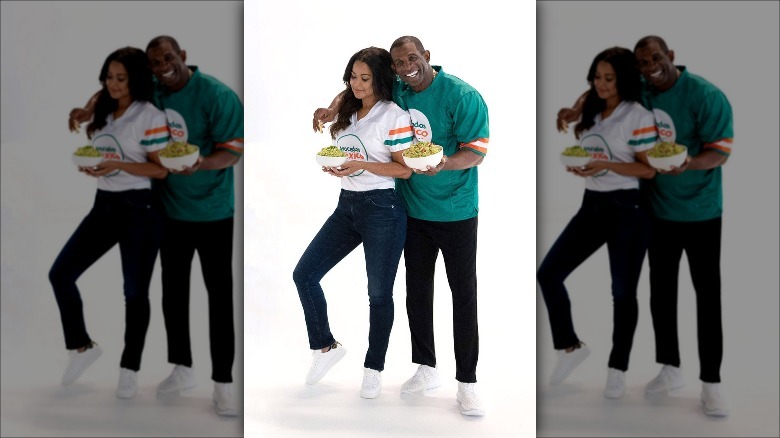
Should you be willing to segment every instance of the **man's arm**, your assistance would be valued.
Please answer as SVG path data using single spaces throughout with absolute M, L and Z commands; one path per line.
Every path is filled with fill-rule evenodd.
M 567 133 L 569 123 L 574 122 L 580 119 L 582 113 L 584 102 L 590 91 L 586 91 L 577 99 L 571 108 L 561 108 L 557 115 L 556 125 L 559 132 Z
M 321 132 L 320 127 L 320 122 L 325 123 L 332 122 L 340 109 L 346 89 L 335 96 L 328 108 L 317 108 L 314 113 L 313 118 L 313 128 L 315 132 Z
M 94 107 L 99 96 L 102 90 L 100 90 L 91 96 L 83 108 L 73 108 L 69 114 L 68 127 L 70 131 L 78 133 L 80 128 L 80 124 L 91 120 L 94 113 Z

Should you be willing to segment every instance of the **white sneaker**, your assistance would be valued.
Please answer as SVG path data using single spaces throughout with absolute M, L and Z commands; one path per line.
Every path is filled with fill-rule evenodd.
M 415 374 L 402 385 L 401 392 L 409 394 L 424 395 L 425 391 L 433 389 L 441 386 L 441 382 L 437 368 L 432 367 L 425 365 L 419 365 L 418 369 Z
M 181 365 L 175 365 L 171 374 L 158 385 L 157 390 L 157 394 L 163 396 L 178 396 L 182 391 L 194 388 L 198 385 L 197 384 L 192 368 Z
M 566 352 L 565 350 L 560 350 L 557 352 L 558 356 L 556 364 L 550 379 L 550 384 L 555 385 L 559 384 L 565 380 L 577 366 L 583 362 L 590 355 L 590 350 L 584 343 L 580 342 L 576 348 L 570 352 Z
M 682 372 L 680 368 L 669 365 L 664 365 L 657 376 L 646 385 L 645 394 L 650 396 L 663 395 L 668 394 L 671 390 L 679 389 L 685 386 L 685 384 Z
M 481 401 L 475 391 L 475 383 L 466 383 L 458 382 L 458 390 L 456 396 L 461 414 L 469 416 L 484 416 L 484 410 Z
M 69 351 L 69 361 L 65 371 L 62 377 L 62 385 L 69 385 L 79 378 L 86 369 L 99 358 L 102 353 L 102 349 L 94 342 L 91 342 L 83 352 L 79 352 L 75 350 Z
M 137 393 L 137 373 L 132 370 L 124 368 L 120 368 L 119 380 L 116 392 L 116 396 L 121 399 L 129 399 L 134 397 Z
M 361 389 L 360 395 L 362 398 L 371 399 L 376 398 L 380 395 L 382 386 L 381 373 L 376 370 L 365 368 Z
M 313 357 L 312 364 L 306 379 L 306 384 L 310 385 L 314 384 L 323 378 L 328 371 L 340 360 L 344 357 L 347 351 L 340 343 L 335 342 L 331 346 L 330 350 L 324 353 L 320 350 L 316 350 L 312 352 Z
M 232 390 L 232 383 L 221 383 L 215 382 L 213 396 L 213 400 L 216 413 L 221 416 L 236 416 L 238 415 L 235 401 Z
M 701 397 L 704 413 L 709 416 L 724 417 L 729 415 L 729 408 L 719 391 L 719 383 L 703 383 Z
M 626 390 L 625 385 L 625 372 L 612 368 L 608 368 L 608 373 L 604 393 L 604 397 L 611 399 L 619 399 L 624 395 Z

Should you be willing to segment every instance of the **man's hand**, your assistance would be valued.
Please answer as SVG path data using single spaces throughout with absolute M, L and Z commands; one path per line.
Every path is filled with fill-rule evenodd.
M 447 156 L 442 155 L 442 159 L 438 165 L 434 167 L 427 166 L 426 170 L 412 169 L 413 173 L 420 174 L 430 176 L 434 176 L 440 172 L 445 166 L 447 160 Z
M 70 111 L 68 123 L 68 127 L 71 132 L 79 133 L 80 125 L 85 122 L 91 120 L 93 114 L 90 110 L 83 108 L 75 108 Z
M 692 159 L 691 156 L 687 156 L 684 162 L 678 167 L 672 166 L 669 170 L 665 170 L 657 169 L 657 172 L 660 174 L 676 176 L 681 174 L 688 169 L 690 163 Z
M 574 108 L 561 108 L 558 113 L 556 123 L 558 132 L 567 133 L 568 131 L 568 127 L 569 123 L 577 121 L 580 117 L 581 114 Z
M 322 132 L 323 124 L 331 122 L 335 119 L 337 112 L 329 108 L 319 108 L 314 112 L 313 119 L 313 128 L 315 132 Z
M 203 161 L 203 156 L 199 156 L 195 163 L 190 167 L 185 166 L 181 170 L 177 170 L 169 169 L 169 173 L 180 175 L 192 175 L 200 168 Z

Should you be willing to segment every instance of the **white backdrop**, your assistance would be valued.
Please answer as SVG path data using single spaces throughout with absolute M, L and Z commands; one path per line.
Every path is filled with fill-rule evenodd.
M 488 436 L 529 435 L 534 433 L 534 251 L 533 244 L 534 214 L 534 21 L 530 2 L 510 11 L 494 2 L 434 1 L 409 4 L 315 4 L 247 3 L 245 13 L 245 51 L 247 118 L 245 234 L 246 434 L 298 437 L 315 433 L 328 436 L 419 435 L 444 436 Z M 327 106 L 343 86 L 341 76 L 352 53 L 369 46 L 388 47 L 400 35 L 417 35 L 431 54 L 431 62 L 476 87 L 487 102 L 490 118 L 490 150 L 479 170 L 480 198 L 478 258 L 480 353 L 477 379 L 489 411 L 484 421 L 472 423 L 460 417 L 456 406 L 452 336 L 451 296 L 441 260 L 437 268 L 435 322 L 438 364 L 446 385 L 429 398 L 406 400 L 399 397 L 400 384 L 414 373 L 406 313 L 403 259 L 395 283 L 395 319 L 385 368 L 383 393 L 378 400 L 361 400 L 358 395 L 367 343 L 368 303 L 362 245 L 323 278 L 332 332 L 350 353 L 316 387 L 304 388 L 304 379 L 311 361 L 303 314 L 291 273 L 301 254 L 336 205 L 341 181 L 322 173 L 313 156 L 330 141 L 330 136 L 311 132 L 312 114 L 317 107 Z
M 121 401 L 114 397 L 123 342 L 124 308 L 119 253 L 115 247 L 79 279 L 88 331 L 106 352 L 72 388 L 60 389 L 59 382 L 67 361 L 59 314 L 47 273 L 57 254 L 92 205 L 96 181 L 76 171 L 69 158 L 75 148 L 87 142 L 86 135 L 67 132 L 66 123 L 70 108 L 83 105 L 99 87 L 98 76 L 106 56 L 117 48 L 129 45 L 144 49 L 151 38 L 165 33 L 175 37 L 188 55 L 187 60 L 242 94 L 242 2 L 2 2 L 2 185 L 2 435 L 25 436 L 194 435 L 232 436 L 241 434 L 241 418 L 227 422 L 217 419 L 211 406 L 211 365 L 209 355 L 206 297 L 197 256 L 193 268 L 190 311 L 194 366 L 201 388 L 164 410 L 154 397 L 154 388 L 172 369 L 166 359 L 166 344 L 161 308 L 159 261 L 153 278 L 151 292 L 152 316 L 139 379 L 139 393 L 135 400 Z M 237 352 L 234 374 L 239 391 L 242 386 L 242 220 L 243 212 L 242 163 L 236 171 L 236 226 L 234 263 Z
M 732 408 L 731 419 L 711 422 L 702 415 L 698 400 L 700 389 L 696 335 L 694 297 L 685 257 L 680 269 L 679 316 L 682 365 L 688 384 L 684 392 L 654 407 L 641 397 L 645 385 L 661 368 L 654 363 L 654 340 L 649 309 L 648 271 L 646 262 L 639 288 L 640 317 L 627 379 L 628 392 L 622 401 L 608 401 L 602 395 L 611 340 L 612 313 L 607 255 L 604 247 L 567 279 L 577 333 L 594 351 L 560 389 L 547 386 L 555 358 L 546 310 L 540 292 L 537 299 L 538 433 L 547 436 L 649 436 L 653 435 L 684 436 L 778 436 L 778 255 L 778 75 L 778 2 L 540 2 L 537 7 L 538 31 L 537 201 L 537 257 L 538 264 L 580 205 L 584 181 L 565 172 L 556 155 L 575 140 L 571 128 L 567 136 L 554 130 L 557 109 L 571 104 L 587 87 L 587 70 L 596 53 L 615 44 L 632 49 L 637 40 L 650 33 L 663 37 L 676 56 L 675 61 L 723 89 L 733 106 L 735 135 L 733 153 L 724 169 L 724 199 L 722 263 L 724 340 L 723 391 Z

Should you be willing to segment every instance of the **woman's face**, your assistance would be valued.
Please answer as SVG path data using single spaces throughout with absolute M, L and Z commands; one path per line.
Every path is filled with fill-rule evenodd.
M 117 61 L 111 61 L 109 65 L 107 75 L 105 81 L 107 89 L 112 99 L 121 101 L 124 100 L 132 100 L 129 88 L 129 76 L 123 64 Z
M 369 67 L 365 62 L 359 61 L 355 61 L 352 70 L 349 82 L 351 88 L 354 94 L 357 99 L 364 100 L 367 98 L 373 98 L 374 94 L 373 85 L 373 76 Z
M 617 87 L 617 79 L 615 71 L 611 64 L 605 61 L 599 61 L 594 78 L 594 86 L 598 94 L 599 98 L 606 100 L 611 100 L 619 99 Z

